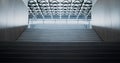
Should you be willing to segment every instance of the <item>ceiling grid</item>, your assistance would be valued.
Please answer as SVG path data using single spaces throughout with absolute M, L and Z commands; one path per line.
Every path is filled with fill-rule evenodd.
M 36 16 L 37 19 L 80 19 L 80 16 L 89 16 L 87 15 L 91 16 L 88 14 L 91 14 L 92 2 L 92 0 L 29 0 L 28 3 L 29 10 L 29 14 L 30 16 L 32 15 Z

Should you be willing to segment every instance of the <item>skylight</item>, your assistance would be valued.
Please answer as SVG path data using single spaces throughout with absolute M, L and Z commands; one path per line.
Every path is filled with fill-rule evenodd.
M 29 19 L 85 19 L 86 15 L 88 17 L 91 17 L 91 15 L 92 1 L 90 0 L 30 0 L 28 1 L 29 13 Z

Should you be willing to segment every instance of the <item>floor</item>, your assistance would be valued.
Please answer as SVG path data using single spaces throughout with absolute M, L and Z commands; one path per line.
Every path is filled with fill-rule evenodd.
M 65 27 L 67 26 L 57 27 L 56 25 L 56 28 L 52 26 L 50 27 L 49 28 L 49 24 L 48 27 L 44 28 L 44 27 L 39 28 L 41 27 L 37 28 L 39 27 L 35 26 L 37 27 L 33 26 L 32 28 L 28 29 L 19 37 L 17 41 L 21 41 L 36 42 L 94 42 L 98 41 L 96 42 L 102 41 L 99 37 L 94 30 L 90 29 L 83 29 L 85 28 L 81 29 L 82 28 L 78 29 L 79 27 L 76 28 L 74 25 L 74 28 L 72 24 L 72 26 L 69 26 Z

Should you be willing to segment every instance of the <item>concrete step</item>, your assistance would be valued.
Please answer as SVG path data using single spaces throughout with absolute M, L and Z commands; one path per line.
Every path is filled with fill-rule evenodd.
M 118 42 L 0 42 L 0 63 L 60 63 L 58 62 L 67 63 L 95 63 L 99 62 L 102 63 L 100 62 L 113 63 L 119 63 L 120 61 L 120 43 Z

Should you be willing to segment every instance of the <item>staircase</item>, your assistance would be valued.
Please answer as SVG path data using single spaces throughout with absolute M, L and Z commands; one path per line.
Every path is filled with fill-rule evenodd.
M 36 42 L 101 42 L 102 41 L 99 36 L 98 36 L 94 30 L 90 29 L 27 29 L 18 39 L 17 41 L 21 41 Z
M 27 29 L 20 37 L 16 42 L 0 42 L 0 63 L 120 63 L 120 43 L 118 42 L 102 42 L 102 41 L 94 31 L 95 30 L 89 29 L 53 29 Z
M 120 43 L 114 42 L 0 42 L 0 63 L 120 63 Z

